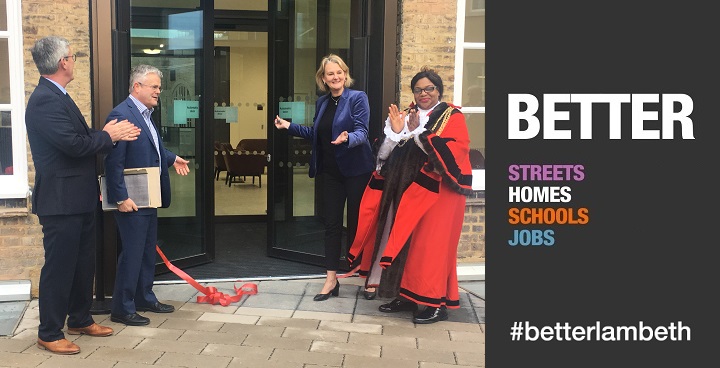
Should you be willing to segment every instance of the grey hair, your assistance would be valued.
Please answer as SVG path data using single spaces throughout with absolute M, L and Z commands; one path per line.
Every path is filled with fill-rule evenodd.
M 132 93 L 133 89 L 134 83 L 139 82 L 137 83 L 142 83 L 140 80 L 145 78 L 148 74 L 155 74 L 162 79 L 163 75 L 161 71 L 156 67 L 144 64 L 140 64 L 132 68 L 130 75 L 130 79 L 129 92 Z
M 66 56 L 69 51 L 70 42 L 64 38 L 56 36 L 49 36 L 37 40 L 30 50 L 31 53 L 36 66 L 41 75 L 51 75 L 57 73 L 59 66 L 59 61 Z

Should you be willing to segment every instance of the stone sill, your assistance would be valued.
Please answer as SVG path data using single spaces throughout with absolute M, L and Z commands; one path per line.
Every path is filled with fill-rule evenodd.
M 0 218 L 27 217 L 30 213 L 30 212 L 28 208 L 0 208 Z
M 458 281 L 485 281 L 485 262 L 476 262 L 474 263 L 458 263 L 457 268 L 457 273 Z

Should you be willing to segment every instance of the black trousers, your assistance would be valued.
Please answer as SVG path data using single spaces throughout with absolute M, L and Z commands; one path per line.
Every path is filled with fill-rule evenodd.
M 371 173 L 350 177 L 345 177 L 339 173 L 333 172 L 328 172 L 320 174 L 323 181 L 323 195 L 322 199 L 325 229 L 325 249 L 326 271 L 338 271 L 342 242 L 342 235 L 345 204 L 347 200 L 347 241 L 348 247 L 352 244 L 357 228 L 360 202 Z
M 37 336 L 44 341 L 49 342 L 61 339 L 65 337 L 62 331 L 67 317 L 67 327 L 78 328 L 86 327 L 94 323 L 90 310 L 92 305 L 95 264 L 95 221 L 95 212 L 73 215 L 38 216 L 42 226 L 45 255 L 45 262 L 41 270 L 39 285 L 39 313 L 40 323 Z

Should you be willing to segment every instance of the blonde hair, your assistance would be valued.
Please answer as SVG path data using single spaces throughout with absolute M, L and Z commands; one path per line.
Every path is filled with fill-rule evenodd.
M 354 80 L 351 78 L 347 64 L 337 55 L 333 54 L 329 54 L 321 60 L 320 65 L 316 73 L 316 83 L 318 87 L 321 91 L 326 92 L 327 90 L 327 86 L 323 80 L 325 69 L 326 64 L 330 62 L 337 64 L 344 72 L 346 76 L 344 87 L 348 88 L 353 84 Z

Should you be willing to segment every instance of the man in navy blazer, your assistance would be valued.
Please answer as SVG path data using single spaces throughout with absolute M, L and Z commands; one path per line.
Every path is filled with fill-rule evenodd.
M 124 168 L 159 167 L 161 188 L 162 208 L 169 207 L 171 198 L 170 183 L 168 168 L 173 165 L 178 174 L 187 175 L 189 171 L 188 162 L 165 148 L 160 135 L 151 118 L 152 112 L 157 105 L 161 88 L 162 71 L 149 65 L 138 65 L 130 71 L 130 96 L 114 108 L 106 120 L 122 118 L 144 128 L 136 141 L 130 142 L 119 142 L 114 150 L 106 157 L 105 164 L 108 202 L 118 205 L 118 211 L 114 212 L 121 240 L 121 248 L 118 259 L 114 291 L 112 300 L 111 321 L 136 326 L 149 324 L 149 318 L 139 315 L 136 311 L 149 311 L 157 313 L 169 313 L 175 311 L 172 305 L 160 303 L 152 290 L 155 270 L 155 248 L 157 241 L 157 208 L 138 208 L 133 199 L 129 197 L 123 174 Z
M 29 143 L 35 168 L 35 181 L 32 197 L 32 212 L 37 215 L 42 226 L 45 261 L 40 274 L 39 291 L 39 310 L 38 347 L 59 354 L 74 354 L 80 352 L 80 347 L 66 339 L 62 330 L 67 318 L 68 334 L 86 334 L 92 336 L 107 336 L 113 334 L 113 329 L 95 324 L 91 315 L 93 279 L 95 268 L 95 217 L 100 198 L 96 169 L 96 154 L 112 151 L 114 142 L 122 140 L 131 141 L 136 139 L 141 130 L 127 121 L 112 120 L 100 131 L 89 128 L 82 114 L 64 88 L 72 81 L 76 55 L 72 53 L 68 40 L 60 37 L 50 36 L 38 40 L 30 50 L 34 61 L 41 76 L 35 89 L 28 101 L 25 118 Z

